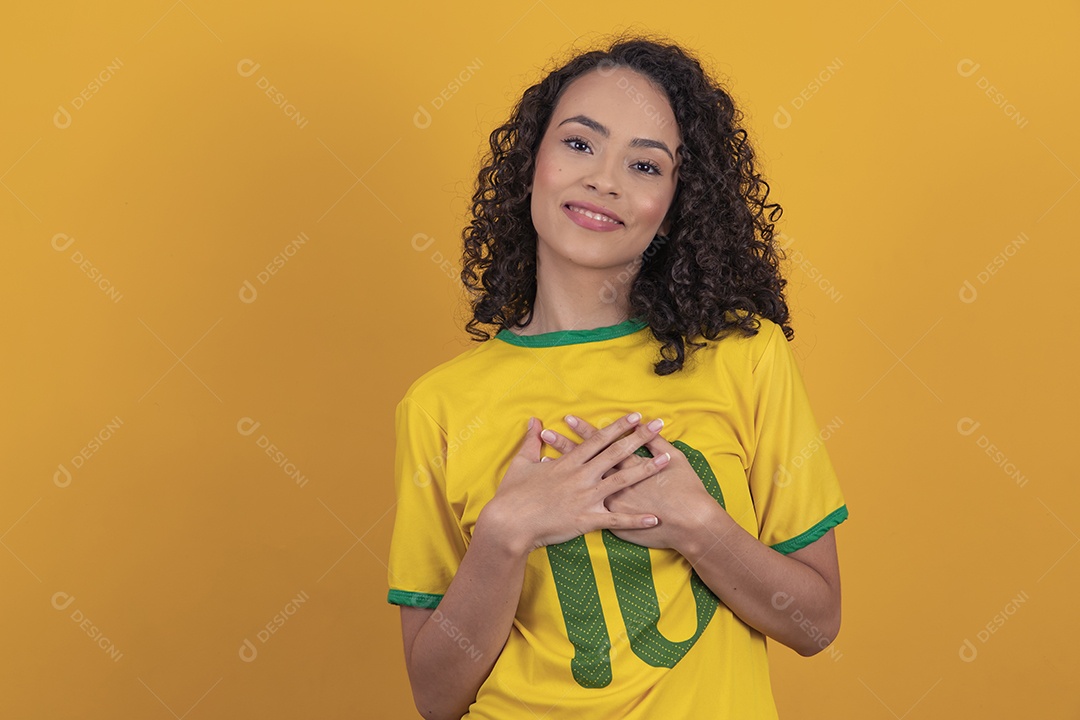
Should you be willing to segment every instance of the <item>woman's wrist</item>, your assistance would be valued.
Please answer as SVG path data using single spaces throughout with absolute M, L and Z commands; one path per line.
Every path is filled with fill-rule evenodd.
M 520 525 L 510 513 L 505 512 L 495 499 L 487 503 L 481 511 L 474 528 L 472 542 L 476 543 L 478 535 L 485 542 L 505 553 L 509 559 L 525 558 L 534 549 L 533 545 L 523 533 Z
M 703 502 L 688 513 L 682 515 L 678 521 L 679 525 L 676 531 L 673 548 L 694 564 L 718 543 L 723 541 L 723 537 L 730 529 L 734 521 L 728 513 L 709 496 L 707 502 Z

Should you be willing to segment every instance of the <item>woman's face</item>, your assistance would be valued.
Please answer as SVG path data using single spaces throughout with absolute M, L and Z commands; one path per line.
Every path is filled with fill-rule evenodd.
M 570 263 L 596 269 L 613 268 L 631 263 L 647 249 L 656 234 L 667 234 L 671 224 L 665 220 L 677 187 L 677 159 L 681 138 L 675 116 L 664 94 L 643 75 L 625 68 L 599 68 L 576 78 L 562 93 L 539 146 L 532 185 L 531 209 L 541 263 L 547 259 L 553 264 Z M 608 217 L 596 219 L 580 214 L 579 210 L 592 210 Z

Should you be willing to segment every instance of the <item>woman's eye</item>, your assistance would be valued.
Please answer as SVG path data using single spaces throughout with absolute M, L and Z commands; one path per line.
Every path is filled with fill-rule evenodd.
M 588 145 L 582 138 L 572 137 L 562 141 L 566 144 L 575 150 L 579 148 L 573 146 L 581 144 L 586 148 L 588 148 Z
M 660 167 L 654 163 L 645 161 L 641 161 L 633 164 L 637 168 L 644 174 L 658 176 L 663 175 Z M 566 145 L 572 149 L 579 152 L 586 150 L 590 150 L 588 142 L 578 137 L 571 137 L 561 141 Z

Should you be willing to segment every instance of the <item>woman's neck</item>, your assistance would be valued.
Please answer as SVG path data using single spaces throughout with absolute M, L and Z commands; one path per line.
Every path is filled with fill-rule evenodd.
M 536 304 L 534 304 L 528 325 L 511 331 L 519 335 L 534 335 L 567 330 L 592 329 L 616 325 L 628 319 L 627 311 L 616 304 L 600 304 L 586 309 L 567 305 L 551 307 L 538 293 Z
M 584 330 L 617 325 L 629 318 L 629 290 L 636 276 L 637 267 L 590 268 L 575 264 L 557 256 L 549 256 L 540 247 L 537 259 L 537 287 L 528 325 L 523 328 L 510 329 L 520 335 L 532 335 L 569 330 Z

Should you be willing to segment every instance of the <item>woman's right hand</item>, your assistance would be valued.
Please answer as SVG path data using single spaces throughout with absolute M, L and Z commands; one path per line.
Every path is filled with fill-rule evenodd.
M 640 529 L 656 525 L 656 515 L 611 512 L 604 505 L 607 497 L 660 471 L 667 461 L 665 455 L 604 475 L 658 434 L 641 423 L 640 414 L 632 413 L 609 424 L 560 457 L 542 462 L 540 458 L 542 423 L 535 419 L 512 460 L 495 495 L 480 512 L 474 532 L 499 532 L 507 546 L 516 552 L 526 553 L 543 546 L 560 543 L 598 529 Z

